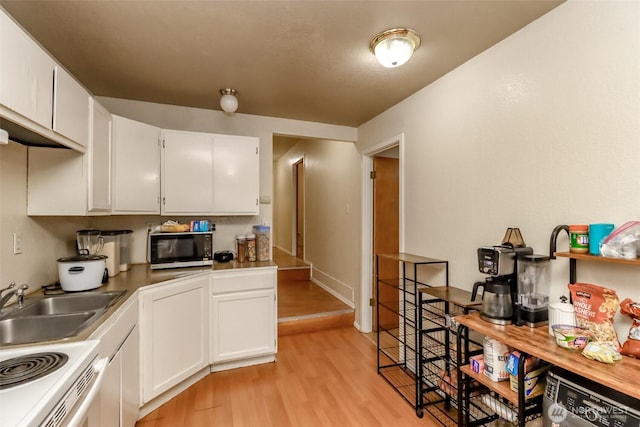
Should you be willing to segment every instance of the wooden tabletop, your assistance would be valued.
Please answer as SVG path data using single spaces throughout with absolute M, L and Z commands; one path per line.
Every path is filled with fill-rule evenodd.
M 450 286 L 439 286 L 437 287 L 419 288 L 420 292 L 454 304 L 460 307 L 465 308 L 478 307 L 482 305 L 482 300 L 475 301 L 471 301 L 471 292 Z
M 500 341 L 514 348 L 546 361 L 591 380 L 617 390 L 640 400 L 640 360 L 625 356 L 613 364 L 608 364 L 588 359 L 578 351 L 573 351 L 562 348 L 557 345 L 554 338 L 548 334 L 548 326 L 530 328 L 526 326 L 504 325 L 506 326 L 495 325 L 481 319 L 478 312 L 454 317 L 456 322 L 482 334 Z

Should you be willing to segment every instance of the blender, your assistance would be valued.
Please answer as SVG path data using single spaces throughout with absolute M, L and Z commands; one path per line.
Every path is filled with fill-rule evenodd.
M 77 251 L 78 255 L 97 255 L 102 250 L 103 244 L 103 239 L 101 236 L 100 231 L 96 230 L 91 230 L 88 229 L 84 230 L 78 230 L 76 233 L 76 241 Z
M 532 254 L 527 254 L 517 258 L 517 287 L 516 310 L 517 324 L 532 327 L 542 326 L 548 323 L 549 290 L 550 286 L 550 257 L 542 255 Z

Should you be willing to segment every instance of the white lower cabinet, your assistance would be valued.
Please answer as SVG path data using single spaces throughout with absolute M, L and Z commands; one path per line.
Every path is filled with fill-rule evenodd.
M 142 289 L 139 295 L 140 323 L 142 402 L 143 405 L 193 375 L 209 365 L 209 305 L 210 273 L 171 281 Z
M 237 366 L 251 364 L 250 359 L 264 356 L 274 360 L 277 349 L 277 304 L 276 289 L 277 273 L 275 267 L 213 272 L 211 304 L 211 362 L 214 370 L 221 370 L 215 365 L 223 365 L 227 362 L 246 361 Z
M 100 340 L 100 357 L 109 357 L 104 380 L 100 390 L 99 398 L 98 425 L 102 427 L 118 426 L 123 427 L 134 427 L 137 420 L 139 411 L 139 342 L 137 322 L 138 318 L 138 305 L 137 298 L 132 297 L 93 334 L 91 338 Z

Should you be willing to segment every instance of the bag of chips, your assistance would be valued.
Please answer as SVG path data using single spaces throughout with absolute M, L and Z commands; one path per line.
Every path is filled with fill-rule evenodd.
M 572 301 L 574 307 L 577 325 L 588 330 L 592 336 L 592 341 L 602 344 L 607 344 L 616 349 L 620 349 L 619 341 L 613 325 L 613 319 L 619 306 L 619 300 L 615 291 L 598 285 L 583 283 L 568 284 L 571 293 Z
M 621 351 L 622 354 L 638 358 L 640 359 L 640 303 L 634 303 L 631 299 L 627 298 L 621 302 L 620 307 L 621 313 L 628 315 L 632 318 L 632 324 L 630 328 L 627 341 L 623 345 Z

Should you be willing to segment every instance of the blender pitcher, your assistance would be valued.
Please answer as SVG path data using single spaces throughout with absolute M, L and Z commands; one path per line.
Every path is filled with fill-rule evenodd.
M 103 244 L 103 239 L 98 230 L 78 230 L 76 234 L 77 239 L 76 242 L 78 255 L 96 255 L 102 250 Z
M 549 290 L 550 292 L 550 259 L 548 256 L 532 254 L 529 254 L 518 257 L 517 262 L 517 291 L 516 306 L 518 314 L 518 324 L 522 324 L 534 327 L 547 324 L 548 320 Z

